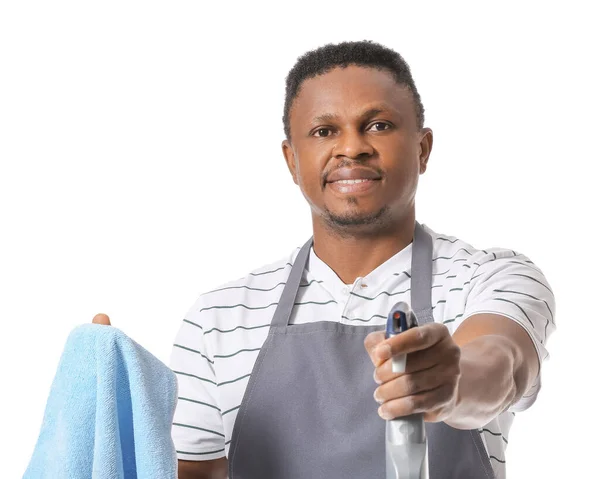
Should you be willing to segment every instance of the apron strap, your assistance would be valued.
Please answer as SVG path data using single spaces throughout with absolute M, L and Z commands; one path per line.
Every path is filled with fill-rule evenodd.
M 433 241 L 431 237 L 418 222 L 416 222 L 414 235 L 411 264 L 411 308 L 415 314 L 420 325 L 434 321 L 432 308 L 431 295 L 433 278 L 432 271 L 433 263 L 432 259 L 433 249 Z
M 289 276 L 272 319 L 271 328 L 278 327 L 285 327 L 288 325 L 299 288 L 305 267 L 307 263 L 311 247 L 313 242 L 312 236 L 299 251 L 294 262 Z

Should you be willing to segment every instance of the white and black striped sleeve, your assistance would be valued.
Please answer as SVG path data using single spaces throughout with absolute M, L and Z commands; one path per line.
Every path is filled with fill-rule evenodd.
M 463 320 L 475 314 L 484 313 L 493 313 L 505 316 L 517 322 L 527 331 L 535 346 L 541 364 L 548 358 L 547 341 L 555 329 L 555 300 L 553 292 L 542 271 L 527 257 L 510 250 L 496 248 L 478 253 L 471 258 L 472 271 Z M 534 384 L 510 410 L 516 412 L 525 410 L 534 403 L 541 386 L 539 374 Z
M 179 460 L 209 460 L 225 456 L 225 436 L 222 418 L 218 403 L 217 382 L 213 365 L 215 360 L 208 354 L 204 339 L 204 328 L 198 313 L 198 303 L 196 303 L 183 320 L 175 339 L 170 359 L 170 366 L 177 376 L 178 384 L 178 399 L 173 421 L 172 436 Z

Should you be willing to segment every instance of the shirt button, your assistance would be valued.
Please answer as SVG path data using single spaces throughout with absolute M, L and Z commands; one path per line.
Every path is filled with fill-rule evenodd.
M 361 283 L 361 288 L 365 288 L 369 286 L 368 285 L 363 283 L 362 285 Z

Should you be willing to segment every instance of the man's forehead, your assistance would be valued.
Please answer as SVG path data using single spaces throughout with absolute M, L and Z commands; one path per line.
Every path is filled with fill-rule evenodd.
M 361 109 L 367 109 L 398 110 L 404 104 L 412 101 L 412 95 L 407 87 L 399 84 L 390 72 L 380 70 L 373 68 L 351 66 L 346 68 L 336 68 L 324 74 L 305 80 L 299 90 L 294 106 L 303 111 L 303 116 L 317 116 L 327 113 L 329 110 L 351 105 L 355 110 L 358 104 Z
M 298 98 L 298 104 L 294 106 L 296 116 L 302 121 L 317 122 L 337 121 L 342 117 L 368 118 L 382 114 L 389 114 L 395 116 L 402 116 L 406 114 L 412 114 L 414 109 L 412 96 L 409 90 L 398 89 L 391 95 L 380 95 L 371 91 L 366 95 L 346 95 L 322 94 L 317 97 L 308 95 L 303 98 Z

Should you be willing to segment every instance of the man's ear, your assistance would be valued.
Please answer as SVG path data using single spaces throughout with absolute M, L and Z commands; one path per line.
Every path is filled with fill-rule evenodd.
M 282 143 L 282 151 L 287 165 L 292 177 L 295 184 L 298 185 L 297 176 L 295 157 L 293 149 L 290 141 L 286 139 Z
M 420 174 L 425 173 L 428 163 L 429 158 L 431 153 L 433 141 L 433 131 L 429 128 L 425 128 L 421 131 L 420 150 L 419 158 L 420 168 Z

